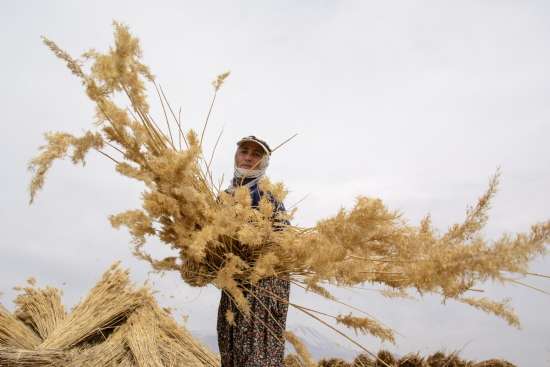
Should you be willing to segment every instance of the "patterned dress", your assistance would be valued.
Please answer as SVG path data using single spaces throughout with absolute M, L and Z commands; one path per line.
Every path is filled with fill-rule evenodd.
M 260 367 L 269 366 L 284 367 L 284 353 L 285 349 L 283 335 L 285 328 L 288 309 L 288 304 L 273 298 L 272 294 L 289 301 L 290 281 L 276 278 L 265 278 L 260 280 L 253 286 L 243 286 L 243 292 L 250 306 L 251 313 L 248 317 L 241 312 L 227 292 L 222 292 L 218 313 L 217 325 L 218 343 L 220 351 L 222 367 Z M 234 315 L 234 325 L 230 324 L 226 319 L 226 314 L 229 309 Z M 251 287 L 254 294 L 250 293 Z
M 242 285 L 243 293 L 247 300 L 250 307 L 251 313 L 248 317 L 241 312 L 227 292 L 222 291 L 218 312 L 217 326 L 218 340 L 222 367 L 284 367 L 284 356 L 285 346 L 283 336 L 285 330 L 288 307 L 288 303 L 274 299 L 278 298 L 289 301 L 290 282 L 279 278 L 265 278 L 259 280 L 254 286 L 248 285 Z M 250 187 L 252 207 L 257 207 L 263 194 L 257 183 Z M 273 200 L 276 211 L 285 211 L 284 204 Z M 229 309 L 234 315 L 233 323 L 229 323 L 226 318 L 226 314 Z M 289 221 L 285 221 L 284 225 L 290 225 Z M 276 230 L 280 228 L 275 226 Z

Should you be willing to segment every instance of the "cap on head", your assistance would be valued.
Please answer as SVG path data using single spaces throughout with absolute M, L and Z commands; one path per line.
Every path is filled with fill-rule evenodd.
M 251 136 L 247 136 L 243 138 L 239 141 L 237 143 L 238 146 L 240 146 L 245 142 L 250 141 L 248 142 L 253 142 L 260 145 L 264 150 L 266 154 L 270 154 L 271 150 L 268 144 L 264 141 L 252 135 Z

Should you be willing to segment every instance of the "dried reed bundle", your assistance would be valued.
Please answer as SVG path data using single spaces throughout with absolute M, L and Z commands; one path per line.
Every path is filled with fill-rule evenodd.
M 302 363 L 301 365 L 299 361 L 299 356 L 296 354 L 286 354 L 284 358 L 284 367 L 302 367 Z
M 353 364 L 354 367 L 375 367 L 375 360 L 371 359 L 367 354 L 360 354 L 355 357 Z
M 459 352 L 452 352 L 446 355 L 444 352 L 439 351 L 426 358 L 426 366 L 429 367 L 471 367 L 473 364 L 473 362 L 464 360 L 459 357 Z
M 296 354 L 292 355 L 298 364 L 304 367 L 312 367 L 316 366 L 312 356 L 307 349 L 307 347 L 303 343 L 292 331 L 286 330 L 284 333 L 284 339 L 293 345 L 294 349 L 295 347 Z
M 472 367 L 517 367 L 511 363 L 504 360 L 498 359 L 491 359 L 474 364 Z
M 155 313 L 158 321 L 158 333 L 156 337 L 158 348 L 162 351 L 163 362 L 165 365 L 172 364 L 172 360 L 177 365 L 189 365 L 218 366 L 220 363 L 219 355 L 215 355 L 210 349 L 204 346 L 200 340 L 195 339 L 187 329 L 177 324 L 167 311 L 162 310 L 157 307 Z M 195 362 L 196 359 L 199 363 Z
M 167 338 L 165 334 L 161 334 L 157 339 L 158 347 L 163 367 L 164 366 L 219 366 L 219 358 L 216 364 L 204 364 L 189 351 L 184 345 L 176 343 L 173 339 Z M 211 352 L 212 360 L 216 356 Z
M 153 311 L 147 306 L 142 306 L 131 315 L 128 318 L 125 326 L 129 329 L 125 334 L 125 340 L 136 360 L 140 360 L 140 366 L 147 367 L 152 367 L 161 366 L 162 363 L 156 340 L 157 330 L 157 323 Z
M 125 333 L 126 343 L 135 359 L 142 366 L 219 366 L 219 359 L 217 358 L 189 333 L 178 325 L 174 321 L 165 311 L 158 308 L 152 298 L 150 303 L 146 303 L 130 316 L 124 326 L 130 329 Z M 175 329 L 180 330 L 179 335 L 187 337 L 184 341 L 172 337 Z
M 42 339 L 28 326 L 14 315 L 12 314 L 0 303 L 0 346 L 5 347 L 9 347 L 23 349 L 32 349 L 41 343 Z
M 56 288 L 48 286 L 44 290 L 35 286 L 36 282 L 34 278 L 30 278 L 27 282 L 32 287 L 14 287 L 15 290 L 23 290 L 24 294 L 19 294 L 14 302 L 16 306 L 14 314 L 38 333 L 43 340 L 47 338 L 57 327 L 66 316 L 66 311 L 61 299 L 62 293 Z
M 55 159 L 64 159 L 72 148 L 72 163 L 82 163 L 90 149 L 98 150 L 113 160 L 119 173 L 143 182 L 148 189 L 142 194 L 142 209 L 128 211 L 110 218 L 113 227 L 126 226 L 134 238 L 134 255 L 149 262 L 156 271 L 179 271 L 184 281 L 193 286 L 215 285 L 231 294 L 242 311 L 248 313 L 248 305 L 236 283 L 254 283 L 265 276 L 289 279 L 297 285 L 336 301 L 322 285 L 331 284 L 346 288 L 365 283 L 383 284 L 388 288 L 384 294 L 390 297 L 410 297 L 408 291 L 441 294 L 444 300 L 454 299 L 505 319 L 511 325 L 519 327 L 519 321 L 506 299 L 502 302 L 465 298 L 463 294 L 477 284 L 491 280 L 503 283 L 513 281 L 504 274 L 527 274 L 529 265 L 537 256 L 546 254 L 550 238 L 550 221 L 532 225 L 530 234 L 505 235 L 499 240 L 490 242 L 483 239 L 481 232 L 487 220 L 490 201 L 496 192 L 499 172 L 490 180 L 487 192 L 479 198 L 477 205 L 468 208 L 464 222 L 451 225 L 443 235 L 432 227 L 429 215 L 417 227 L 409 225 L 400 213 L 388 209 L 378 198 L 359 197 L 351 210 L 341 209 L 335 216 L 318 222 L 315 227 L 306 229 L 282 224 L 294 214 L 275 211 L 268 195 L 264 195 L 258 208 L 252 208 L 247 187 L 239 187 L 232 196 L 220 191 L 202 151 L 203 131 L 200 138 L 192 129 L 186 134 L 148 68 L 140 62 L 141 52 L 138 39 L 130 34 L 128 27 L 115 22 L 115 45 L 105 55 L 91 49 L 80 59 L 73 59 L 48 39 L 43 40 L 58 57 L 66 61 L 71 71 L 81 79 L 87 94 L 96 104 L 96 122 L 99 132 L 86 131 L 80 138 L 63 132 L 45 134 L 47 144 L 41 147 L 42 153 L 30 161 L 28 169 L 35 173 L 30 185 L 31 203 L 44 183 L 45 175 Z M 331 315 L 337 322 L 358 332 L 371 334 L 385 341 L 395 342 L 394 331 L 370 316 L 357 317 L 350 315 Z M 146 80 L 156 87 L 169 131 L 163 132 L 149 113 L 145 84 Z M 142 249 L 147 236 L 156 236 L 178 254 L 164 259 L 154 259 Z M 274 184 L 265 178 L 260 188 L 281 203 L 288 191 L 281 182 Z M 113 96 L 117 93 L 127 96 L 132 109 L 117 107 Z M 214 79 L 214 99 L 229 72 Z M 93 60 L 90 74 L 83 73 L 82 64 Z M 308 315 L 315 311 L 293 304 Z M 174 118 L 176 129 L 170 127 L 169 114 Z
M 59 325 L 40 346 L 41 349 L 62 348 L 68 348 L 95 334 L 101 334 L 102 330 L 113 328 L 116 323 L 129 315 L 137 307 L 142 304 L 142 299 L 148 297 L 149 289 L 145 287 L 135 290 L 128 276 L 129 270 L 124 271 L 118 268 L 118 261 L 108 269 L 82 302 L 75 306 L 72 311 Z
M 396 367 L 398 362 L 395 356 L 390 351 L 383 349 L 378 352 L 376 363 L 376 367 Z
M 135 362 L 131 359 L 129 355 L 127 354 L 122 358 L 118 364 L 118 367 L 134 367 L 136 366 Z
M 0 347 L 0 366 L 67 366 L 68 360 L 67 355 L 65 351 L 52 349 L 46 350 L 25 350 Z
M 422 357 L 417 353 L 409 353 L 403 357 L 399 360 L 397 366 L 400 367 L 420 367 L 424 366 L 425 360 L 426 359 Z
M 125 332 L 128 328 L 120 327 L 110 334 L 104 342 L 94 344 L 86 343 L 78 347 L 73 348 L 69 350 L 69 354 L 71 357 L 71 362 L 67 367 L 100 367 L 112 365 L 115 362 L 123 360 L 129 353 L 127 346 L 125 343 Z M 134 366 L 133 362 L 130 366 Z
M 353 365 L 352 364 L 347 362 L 342 359 L 338 358 L 330 358 L 328 359 L 322 359 L 318 361 L 318 366 L 321 367 L 353 367 Z

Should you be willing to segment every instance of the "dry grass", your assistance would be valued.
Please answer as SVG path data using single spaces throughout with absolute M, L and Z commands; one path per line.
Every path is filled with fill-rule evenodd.
M 43 341 L 38 334 L 16 316 L 12 314 L 0 303 L 0 346 L 4 346 L 13 348 L 28 349 L 32 349 L 41 343 Z
M 312 356 L 307 349 L 307 348 L 299 338 L 291 331 L 288 330 L 284 332 L 284 339 L 293 345 L 294 349 L 295 347 L 296 354 L 292 355 L 294 360 L 296 360 L 301 366 L 306 367 L 313 367 L 317 365 L 313 360 Z
M 107 366 L 111 364 L 115 361 L 121 361 L 128 353 L 128 349 L 125 343 L 125 332 L 124 328 L 119 328 L 108 335 L 104 341 L 93 343 L 86 343 L 80 347 L 69 349 L 69 355 L 72 356 L 70 366 L 97 367 Z
M 398 367 L 421 367 L 425 365 L 425 358 L 421 357 L 418 353 L 409 353 L 400 359 L 397 364 Z
M 184 365 L 190 361 L 190 364 L 194 364 L 195 359 L 205 366 L 217 366 L 219 363 L 219 356 L 213 354 L 211 350 L 203 345 L 202 342 L 194 338 L 188 329 L 182 327 L 176 323 L 168 312 L 164 310 L 156 313 L 157 323 L 157 346 L 161 349 L 164 363 L 166 358 L 173 358 L 177 365 Z
M 376 367 L 397 367 L 398 362 L 395 356 L 390 352 L 387 350 L 383 349 L 378 352 L 376 363 Z
M 376 363 L 376 361 L 374 360 L 366 354 L 358 354 L 354 360 L 353 365 L 355 367 L 375 367 Z
M 74 164 L 82 163 L 90 149 L 97 150 L 112 160 L 118 173 L 142 182 L 147 188 L 142 197 L 142 208 L 110 217 L 113 227 L 127 226 L 133 237 L 135 256 L 149 262 L 155 271 L 178 271 L 185 282 L 193 286 L 212 284 L 232 295 L 241 310 L 248 313 L 248 306 L 235 281 L 253 283 L 262 277 L 273 276 L 289 279 L 295 284 L 334 300 L 324 286 L 330 284 L 349 288 L 366 283 L 382 285 L 387 288 L 383 293 L 389 297 L 411 297 L 410 292 L 440 294 L 444 300 L 453 299 L 502 318 L 510 325 L 519 327 L 519 321 L 507 299 L 501 301 L 469 298 L 463 295 L 474 286 L 490 281 L 505 283 L 512 282 L 508 274 L 527 275 L 530 262 L 547 252 L 550 241 L 550 221 L 534 224 L 529 232 L 505 236 L 493 241 L 485 240 L 482 235 L 491 201 L 496 192 L 499 172 L 490 179 L 487 191 L 479 198 L 476 205 L 468 207 L 464 222 L 450 225 L 445 233 L 439 233 L 431 224 L 429 215 L 418 226 L 410 226 L 402 214 L 388 209 L 380 199 L 360 196 L 352 208 L 339 210 L 334 216 L 319 221 L 313 229 L 282 225 L 295 212 L 277 212 L 268 195 L 264 195 L 258 208 L 251 207 L 249 189 L 240 186 L 232 196 L 223 192 L 210 170 L 211 159 L 205 158 L 202 149 L 204 129 L 200 135 L 192 130 L 185 132 L 150 71 L 140 60 L 142 55 L 138 39 L 130 34 L 128 27 L 115 22 L 115 45 L 104 54 L 91 50 L 80 59 L 73 59 L 49 39 L 44 41 L 56 55 L 65 61 L 72 72 L 81 79 L 89 98 L 96 103 L 95 131 L 86 131 L 80 138 L 64 132 L 45 133 L 46 144 L 40 147 L 42 153 L 30 161 L 28 169 L 34 173 L 30 186 L 31 202 L 43 186 L 46 174 L 55 160 L 69 157 Z M 327 315 L 342 325 L 389 342 L 395 342 L 395 331 L 369 315 Z M 167 128 L 163 131 L 149 112 L 145 83 L 150 83 L 158 93 Z M 85 332 L 69 330 L 45 341 L 47 347 L 67 347 L 97 330 L 89 328 Z M 173 256 L 157 260 L 142 250 L 148 236 L 155 236 L 175 251 Z M 262 191 L 270 193 L 275 200 L 282 202 L 289 190 L 281 183 L 272 183 L 267 178 L 261 182 Z M 125 315 L 119 311 L 131 308 L 132 302 L 129 298 L 120 310 L 104 310 L 96 316 L 111 325 Z M 214 99 L 229 73 L 223 73 L 214 80 Z M 113 95 L 122 95 L 128 99 L 130 108 L 116 106 Z M 81 68 L 87 62 L 91 62 L 91 72 L 87 75 Z M 299 305 L 292 305 L 310 316 L 314 312 Z M 64 321 L 71 324 L 79 320 Z
M 27 281 L 31 287 L 16 287 L 13 289 L 25 291 L 23 294 L 19 294 L 14 302 L 16 306 L 15 315 L 21 320 L 34 328 L 43 340 L 47 338 L 58 326 L 66 316 L 66 311 L 61 299 L 62 293 L 56 288 L 47 286 L 46 289 L 40 289 L 34 286 L 36 282 L 34 278 L 31 278 Z
M 149 297 L 149 288 L 143 287 L 134 291 L 133 286 L 129 278 L 129 270 L 124 271 L 119 268 L 116 262 L 103 276 L 99 282 L 94 286 L 83 301 L 74 307 L 72 311 L 39 347 L 43 349 L 69 348 L 81 342 L 85 339 L 92 337 L 115 327 L 118 322 L 127 317 L 139 306 L 143 304 L 143 300 Z
M 504 360 L 498 359 L 490 359 L 492 360 L 488 360 L 473 364 L 472 367 L 515 367 L 515 365 L 511 364 L 511 363 Z
M 132 350 L 135 359 L 140 362 L 140 366 L 149 367 L 154 367 L 163 365 L 156 338 L 159 333 L 156 318 L 155 311 L 147 306 L 141 307 L 128 318 L 125 325 L 129 330 L 125 333 L 127 346 Z
M 459 352 L 453 352 L 446 354 L 443 352 L 439 351 L 426 358 L 426 367 L 471 367 L 474 363 L 471 361 L 464 360 L 459 357 Z
M 349 363 L 342 359 L 338 358 L 331 358 L 327 359 L 322 359 L 318 361 L 318 366 L 321 367 L 353 367 L 353 364 Z
M 24 367 L 29 366 L 67 366 L 70 362 L 71 359 L 64 350 L 24 350 L 0 346 L 0 365 L 8 367 L 11 366 L 20 366 Z
M 289 354 L 285 356 L 284 361 L 284 367 L 302 367 L 302 365 L 300 362 L 300 357 L 296 354 Z

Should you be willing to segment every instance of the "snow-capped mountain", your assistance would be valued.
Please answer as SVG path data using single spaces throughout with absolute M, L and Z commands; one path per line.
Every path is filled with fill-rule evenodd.
M 288 325 L 286 329 L 291 331 L 305 344 L 309 351 L 313 356 L 314 360 L 318 360 L 322 358 L 330 358 L 335 357 L 347 360 L 351 360 L 356 356 L 358 352 L 348 348 L 338 345 L 322 334 L 313 328 L 301 325 Z M 217 342 L 217 335 L 215 331 L 192 331 L 192 335 L 196 338 L 200 339 L 203 343 L 211 348 L 215 353 L 219 353 L 219 350 Z M 291 344 L 286 343 L 286 347 L 293 353 L 295 352 Z
M 200 340 L 215 353 L 219 353 L 219 350 L 217 338 L 217 332 L 215 331 L 191 331 L 193 337 Z

